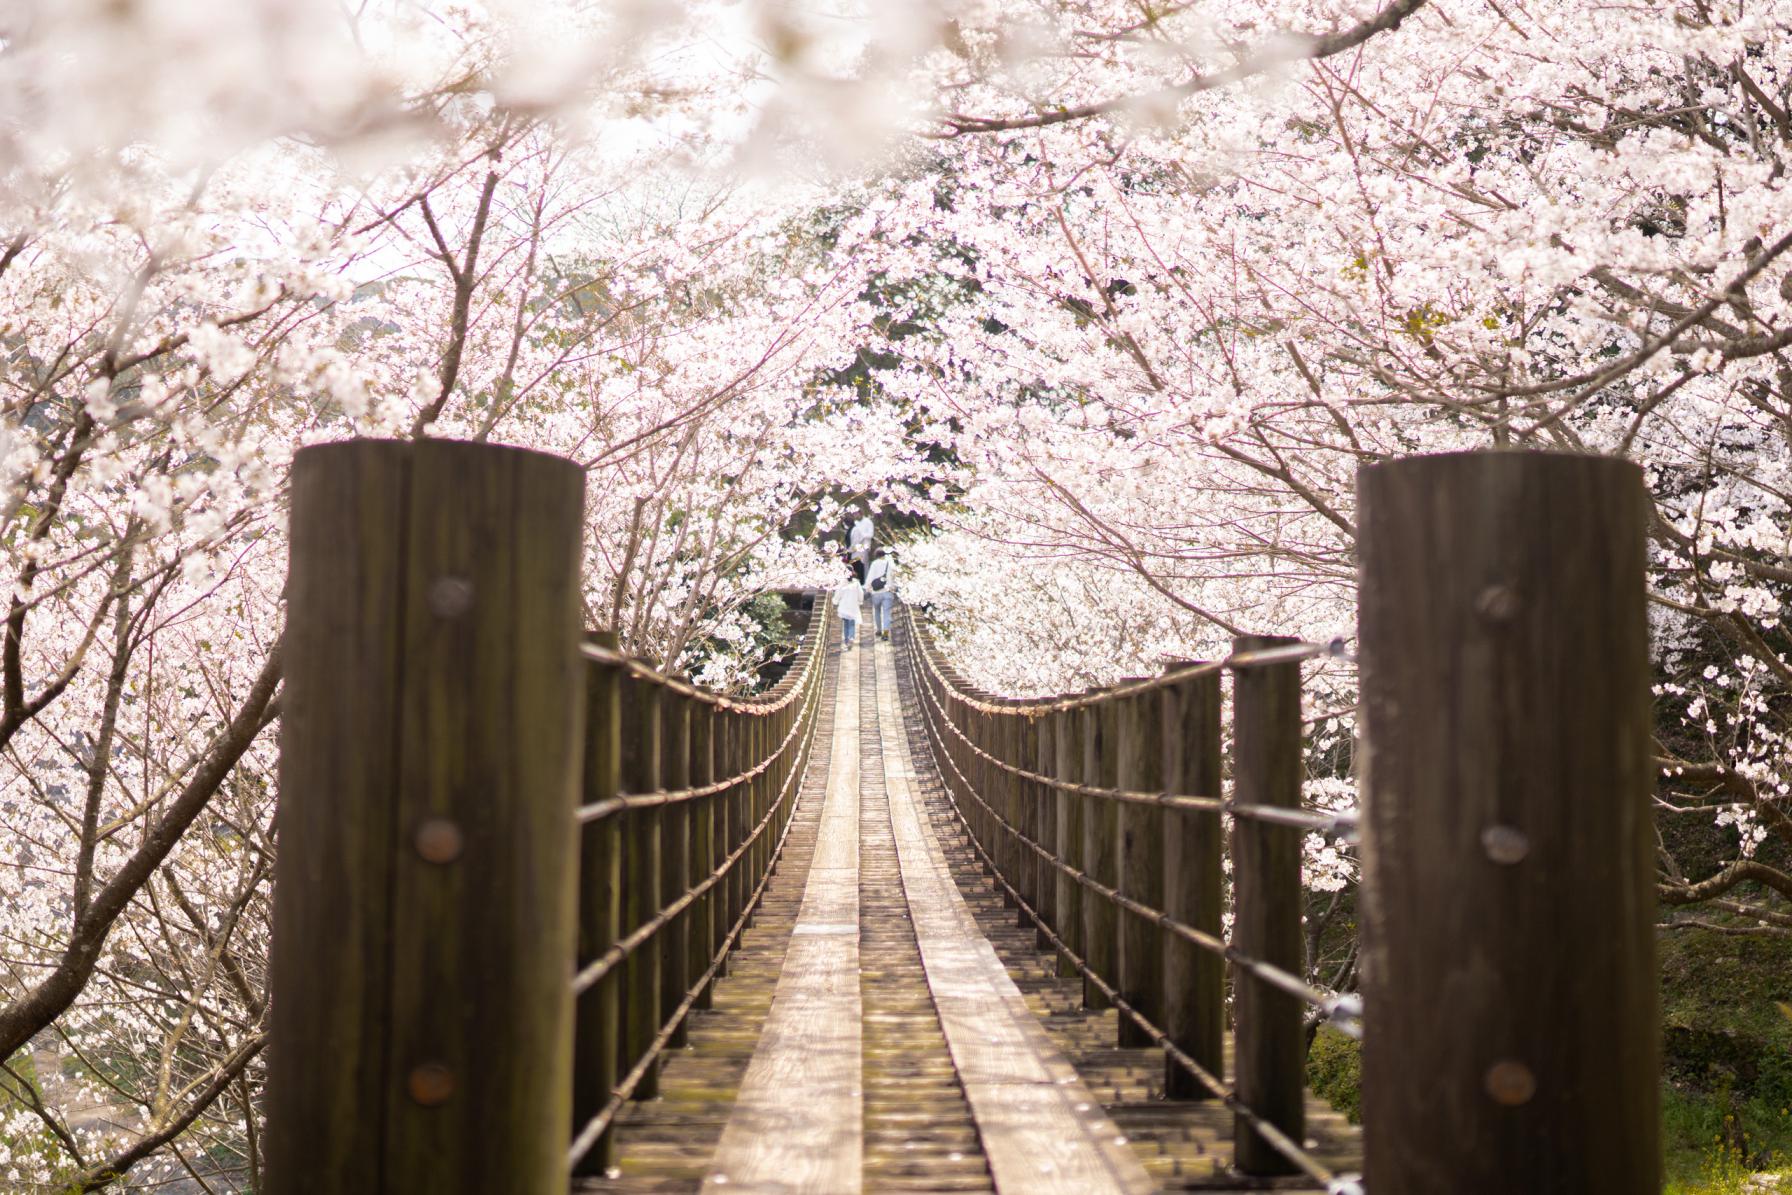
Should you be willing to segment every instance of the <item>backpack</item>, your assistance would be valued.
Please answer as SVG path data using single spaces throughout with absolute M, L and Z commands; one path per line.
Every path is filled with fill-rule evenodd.
M 870 586 L 871 592 L 880 592 L 886 588 L 888 577 L 888 572 L 887 571 L 879 575 L 871 582 Z

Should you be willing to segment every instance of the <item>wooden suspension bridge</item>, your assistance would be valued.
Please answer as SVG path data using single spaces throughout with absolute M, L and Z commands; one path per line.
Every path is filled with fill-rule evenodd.
M 823 602 L 776 686 L 755 698 L 725 698 L 662 675 L 581 626 L 582 477 L 571 463 L 516 450 L 427 440 L 308 448 L 295 464 L 267 1105 L 270 1192 L 861 1191 L 1113 1192 L 1298 1189 L 1395 1195 L 1644 1192 L 1659 1189 L 1642 486 L 1633 465 L 1597 458 L 1502 453 L 1420 458 L 1368 467 L 1359 483 L 1363 809 L 1319 811 L 1303 802 L 1302 662 L 1345 649 L 1270 637 L 1239 638 L 1230 655 L 1085 693 L 1019 701 L 975 689 L 906 609 L 892 639 L 845 652 Z M 1306 978 L 1300 844 L 1313 833 L 1361 841 L 1362 993 L 1326 991 Z M 1320 1020 L 1365 1041 L 1361 1132 L 1304 1088 L 1305 1041 Z

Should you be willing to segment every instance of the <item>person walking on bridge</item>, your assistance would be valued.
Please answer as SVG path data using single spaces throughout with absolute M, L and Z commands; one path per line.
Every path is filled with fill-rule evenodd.
M 842 621 L 843 635 L 843 650 L 852 650 L 857 624 L 860 614 L 864 590 L 855 574 L 849 571 L 845 578 L 832 590 L 831 599 L 835 609 Z
M 892 552 L 886 548 L 879 548 L 867 571 L 865 584 L 870 597 L 873 614 L 874 632 L 877 638 L 886 641 L 890 640 L 890 620 L 894 600 L 895 564 Z
M 863 512 L 849 530 L 848 544 L 850 557 L 857 562 L 858 572 L 862 579 L 870 561 L 875 531 L 875 525 L 868 512 Z

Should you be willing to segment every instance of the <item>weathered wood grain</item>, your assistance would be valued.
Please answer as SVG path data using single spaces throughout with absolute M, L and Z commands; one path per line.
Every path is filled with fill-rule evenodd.
M 582 473 L 572 463 L 520 450 L 433 440 L 418 443 L 352 442 L 304 450 L 295 463 L 279 851 L 275 885 L 268 1189 L 279 1192 L 478 1192 L 563 1186 L 570 1129 L 577 798 L 584 694 L 577 654 Z
M 1659 1190 L 1659 1029 L 1653 943 L 1654 876 L 1644 570 L 1647 512 L 1640 468 L 1626 460 L 1526 453 L 1414 457 L 1361 471 L 1361 684 L 1364 701 L 1364 1104 L 1370 1185 L 1383 1195 L 1429 1192 L 1605 1195 Z
M 1224 1078 L 1225 964 L 1220 955 L 1166 932 L 1164 939 L 1165 1033 L 1213 1076 Z M 1165 911 L 1174 919 L 1218 938 L 1222 933 L 1223 902 L 1222 867 L 1223 827 L 1219 813 L 1166 810 L 1164 847 Z M 1162 693 L 1164 784 L 1169 791 L 1196 796 L 1221 797 L 1221 694 L 1219 674 L 1213 673 L 1172 686 Z M 1165 1092 L 1169 1098 L 1210 1099 L 1214 1094 L 1185 1069 L 1166 1058 Z
M 1297 975 L 1304 971 L 1304 949 L 1300 934 L 1303 899 L 1300 870 L 1301 833 L 1298 829 L 1235 817 L 1232 829 L 1234 912 L 1232 943 L 1241 954 Z M 1233 975 L 1236 1064 L 1235 1086 L 1240 1102 L 1298 1142 L 1303 1138 L 1305 1064 L 1304 1005 L 1294 996 L 1235 966 Z M 1299 663 L 1281 662 L 1242 667 L 1234 673 L 1234 796 L 1239 803 L 1293 808 L 1300 806 L 1304 768 Z M 1240 1116 L 1236 1126 L 1235 1161 L 1246 1175 L 1294 1174 L 1298 1168 Z M 1289 638 L 1247 635 L 1233 640 L 1236 654 L 1287 644 Z
M 1118 880 L 1122 894 L 1154 910 L 1164 907 L 1164 810 L 1155 806 L 1122 804 L 1118 806 Z M 1128 911 L 1119 913 L 1118 990 L 1126 1002 L 1156 1026 L 1164 1024 L 1164 934 L 1156 924 Z M 1160 694 L 1153 692 L 1123 699 L 1117 712 L 1116 786 L 1131 791 L 1163 791 L 1163 732 Z M 1151 1038 L 1132 1017 L 1121 1017 L 1118 1023 L 1118 1044 L 1124 1048 L 1153 1045 Z

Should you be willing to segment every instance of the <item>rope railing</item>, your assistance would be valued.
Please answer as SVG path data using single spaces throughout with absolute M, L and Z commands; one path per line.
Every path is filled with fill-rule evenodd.
M 1087 962 L 1041 918 L 1039 913 L 994 866 L 994 860 L 963 813 L 954 803 L 947 802 L 977 857 L 991 871 L 999 886 L 1023 913 L 1034 920 L 1041 934 L 1084 979 L 1097 988 L 1120 1014 L 1128 1018 L 1164 1050 L 1167 1058 L 1194 1078 L 1211 1095 L 1222 1102 L 1303 1171 L 1335 1193 L 1349 1190 L 1350 1179 L 1340 1180 L 1336 1174 L 1276 1126 L 1263 1118 L 1240 1099 L 1235 1089 L 1174 1043 L 1168 1034 L 1131 1004 L 1115 987 L 1090 968 Z M 950 767 L 963 785 L 969 783 L 950 758 L 935 755 Z
M 577 810 L 577 818 L 582 823 L 596 822 L 623 810 L 648 808 L 675 804 L 716 795 L 751 781 L 772 767 L 796 739 L 805 724 L 800 720 L 796 720 L 774 753 L 748 769 L 725 779 L 698 786 L 642 793 L 622 793 L 612 798 L 583 805 Z
M 826 610 L 817 611 L 798 659 L 763 699 L 717 696 L 579 636 L 589 527 L 576 463 L 520 449 L 433 439 L 312 445 L 293 460 L 279 779 L 281 844 L 273 883 L 264 1175 L 271 1195 L 330 1189 L 458 1195 L 567 1189 L 568 1172 L 607 1172 L 626 1105 L 654 1095 L 661 1065 L 711 999 L 789 841 L 801 780 L 819 743 Z M 1364 1167 L 1386 1191 L 1553 1195 L 1659 1190 L 1659 978 L 1654 971 L 1646 493 L 1636 464 L 1613 458 L 1499 450 L 1365 464 L 1355 505 L 1360 705 L 1363 856 L 1355 911 L 1375 964 L 1362 972 Z M 1116 1008 L 1119 1045 L 1161 1050 L 1165 1097 L 1218 1099 L 1233 1111 L 1235 1166 L 1253 1176 L 1327 1172 L 1305 1139 L 1304 1040 L 1313 999 L 1341 1025 L 1355 1020 L 1350 997 L 1306 984 L 1300 849 L 1306 833 L 1349 835 L 1349 815 L 1302 808 L 1301 664 L 1351 660 L 1345 644 L 1240 638 L 1227 658 L 1044 701 L 1003 701 L 966 682 L 904 616 L 900 684 L 975 860 L 1092 1009 Z M 1222 673 L 1230 675 L 1230 734 L 1222 737 Z
M 1195 812 L 1215 812 L 1241 818 L 1297 828 L 1348 841 L 1354 838 L 1358 824 L 1357 810 L 1321 811 L 1246 804 L 1222 797 L 1207 797 L 1173 793 L 1133 791 L 1075 783 L 1035 772 L 1003 760 L 980 748 L 948 721 L 944 727 L 981 759 L 1020 779 L 1061 792 L 1119 802 Z M 922 655 L 924 665 L 945 683 L 931 660 Z M 1283 661 L 1312 657 L 1288 656 Z M 1146 689 L 1133 689 L 1133 693 L 1153 691 Z M 1041 708 L 1029 705 L 1025 711 Z
M 830 614 L 818 602 L 795 660 L 779 683 L 761 698 L 728 698 L 663 675 L 605 643 L 586 643 L 580 652 L 588 672 L 584 796 L 575 814 L 581 833 L 579 950 L 571 989 L 575 998 L 574 1138 L 568 1157 L 574 1174 L 603 1174 L 614 1164 L 613 1127 L 627 1102 L 657 1096 L 659 1066 L 666 1051 L 685 1043 L 690 1012 L 708 1006 L 712 985 L 751 918 L 789 835 L 796 795 L 815 744 Z
M 994 825 L 1037 856 L 1053 870 L 1122 909 L 1147 920 L 1171 934 L 1223 957 L 1226 961 L 1314 1007 L 1340 1031 L 1360 1040 L 1360 997 L 1353 993 L 1340 993 L 1318 988 L 1283 968 L 1245 954 L 1224 939 L 1178 921 L 1165 912 L 1135 900 L 1057 858 L 1051 849 L 1022 831 L 984 801 L 950 757 L 944 757 L 967 792 Z M 922 715 L 930 733 L 938 738 L 940 723 L 934 715 L 945 716 L 933 694 L 923 687 Z M 1193 798 L 1186 805 L 1178 803 L 1169 807 L 1237 812 L 1222 802 L 1195 803 Z M 1060 789 L 1086 795 L 1114 797 L 1115 790 L 1074 787 Z M 998 762 L 964 739 L 966 745 L 991 762 Z M 960 733 L 947 722 L 946 728 L 962 739 Z M 1025 772 L 1012 772 L 1030 779 L 1036 778 Z
M 902 621 L 916 708 L 955 814 L 976 853 L 1021 922 L 1036 929 L 1040 947 L 1058 953 L 1060 974 L 1082 977 L 1085 1006 L 1118 1010 L 1120 1045 L 1159 1048 L 1166 1058 L 1166 1093 L 1179 1098 L 1218 1098 L 1235 1113 L 1238 1169 L 1254 1175 L 1302 1173 L 1342 1191 L 1351 1187 L 1304 1149 L 1304 1006 L 1348 1036 L 1361 1038 L 1361 998 L 1308 983 L 1300 931 L 1300 832 L 1352 840 L 1357 813 L 1301 809 L 1300 665 L 1308 660 L 1352 658 L 1343 643 L 1241 638 L 1224 659 L 1172 667 L 1163 674 L 1088 693 L 1029 701 L 993 698 L 958 678 L 908 610 Z M 1233 792 L 1222 792 L 1220 675 L 1235 675 Z M 1221 822 L 1234 821 L 1234 933 L 1223 934 Z M 1234 971 L 1235 1086 L 1224 1083 L 1225 964 Z M 1213 960 L 1209 966 L 1179 952 L 1192 950 Z
M 755 826 L 745 841 L 733 849 L 722 863 L 704 879 L 662 909 L 647 923 L 637 929 L 579 971 L 573 982 L 574 994 L 582 994 L 623 960 L 651 939 L 655 933 L 725 879 L 782 810 L 788 795 L 801 776 L 800 771 L 792 770 L 785 780 L 775 805 Z M 744 773 L 725 784 L 714 786 L 714 792 L 721 792 L 758 774 L 762 768 Z M 806 726 L 808 739 L 812 741 L 816 722 L 810 720 L 798 726 Z M 648 807 L 630 804 L 627 808 Z M 804 742 L 805 753 L 810 742 Z
M 758 906 L 787 843 L 794 822 L 786 817 L 768 866 L 700 976 L 682 994 L 677 1006 L 630 1071 L 617 1082 L 604 1104 L 579 1130 L 568 1152 L 568 1168 L 576 1171 L 609 1131 L 621 1109 L 626 1106 L 723 967 Z M 736 848 L 716 871 L 656 917 L 654 927 L 644 926 L 579 972 L 574 981 L 574 992 L 582 995 L 654 935 L 658 928 L 723 880 L 748 850 L 784 810 L 796 785 L 800 783 L 802 769 L 791 769 L 775 805 L 756 825 L 747 841 Z M 806 718 L 807 732 L 802 754 L 808 756 L 820 719 Z

